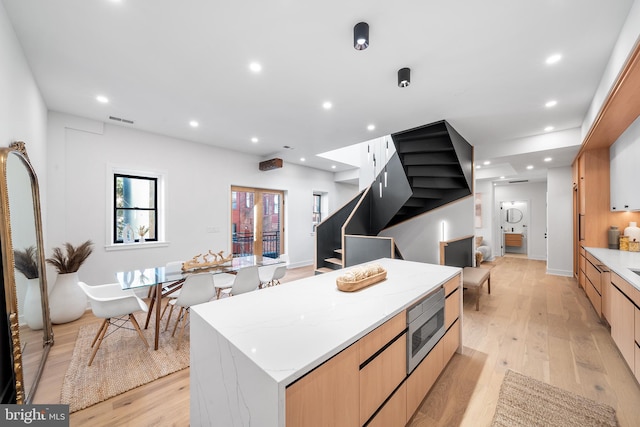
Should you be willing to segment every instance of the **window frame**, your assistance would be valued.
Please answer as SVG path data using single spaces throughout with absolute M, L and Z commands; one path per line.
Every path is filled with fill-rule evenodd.
M 166 201 L 166 189 L 168 186 L 168 172 L 161 170 L 145 170 L 129 168 L 111 164 L 108 164 L 106 170 L 106 181 L 107 185 L 106 198 L 106 221 L 105 250 L 110 251 L 137 249 L 143 248 L 164 247 L 169 246 L 166 231 L 167 218 Z M 149 239 L 144 242 L 139 242 L 139 239 L 132 243 L 115 243 L 116 232 L 115 223 L 116 219 L 115 182 L 115 175 L 121 175 L 156 179 L 156 238 L 153 240 Z
M 158 177 L 153 177 L 136 175 L 117 173 L 113 173 L 113 219 L 112 228 L 113 232 L 112 239 L 112 244 L 124 244 L 124 239 L 118 240 L 117 217 L 118 219 L 117 211 L 127 211 L 136 212 L 140 211 L 149 212 L 153 212 L 155 218 L 154 222 L 153 233 L 148 234 L 156 237 L 152 238 L 145 238 L 145 241 L 153 242 L 158 241 L 158 221 L 159 217 L 158 206 Z M 151 208 L 143 208 L 135 207 L 129 208 L 117 206 L 117 188 L 116 183 L 119 178 L 123 178 L 152 181 L 154 194 L 153 201 L 154 206 Z M 140 242 L 140 236 L 136 234 L 138 237 L 133 241 Z

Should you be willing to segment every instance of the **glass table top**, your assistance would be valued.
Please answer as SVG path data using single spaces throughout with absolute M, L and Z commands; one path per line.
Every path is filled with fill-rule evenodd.
M 165 266 L 145 268 L 136 270 L 117 272 L 116 276 L 123 289 L 133 289 L 152 286 L 159 284 L 174 282 L 185 278 L 190 274 L 194 274 L 207 272 L 213 274 L 228 273 L 232 273 L 249 266 L 259 266 L 272 265 L 284 263 L 284 261 L 279 259 L 259 256 L 243 256 L 233 258 L 231 261 L 219 266 L 193 270 L 187 272 L 177 271 L 167 271 Z

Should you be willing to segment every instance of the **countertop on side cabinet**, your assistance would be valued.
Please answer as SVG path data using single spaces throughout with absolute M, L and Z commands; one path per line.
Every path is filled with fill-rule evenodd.
M 274 382 L 286 386 L 327 360 L 406 308 L 421 297 L 431 292 L 460 272 L 459 268 L 392 259 L 382 259 L 373 262 L 381 264 L 388 272 L 386 280 L 356 292 L 340 292 L 336 286 L 336 279 L 343 271 L 331 272 L 192 307 L 192 313 L 199 317 L 260 370 L 265 372 Z
M 636 274 L 632 270 L 640 271 L 640 252 L 632 252 L 601 248 L 597 248 L 585 247 L 585 250 L 595 257 L 606 266 L 639 290 L 640 290 L 640 275 Z

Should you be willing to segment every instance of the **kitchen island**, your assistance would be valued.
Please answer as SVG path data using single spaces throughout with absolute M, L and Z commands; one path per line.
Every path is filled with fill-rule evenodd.
M 461 336 L 461 269 L 400 260 L 384 259 L 376 261 L 388 271 L 386 280 L 356 292 L 347 293 L 337 290 L 336 278 L 344 272 L 336 271 L 196 306 L 191 311 L 190 425 L 249 426 L 285 426 L 286 419 L 287 388 L 311 372 L 331 365 L 330 361 L 352 349 L 359 356 L 357 343 L 385 329 L 380 326 L 401 322 L 400 334 L 388 343 L 389 348 L 401 348 L 390 344 L 401 338 L 404 342 L 405 310 L 421 298 L 447 285 L 447 294 L 456 296 L 446 300 L 450 313 L 447 349 L 459 352 L 462 347 Z M 436 360 L 439 368 L 433 377 L 433 382 L 451 356 L 443 357 L 443 350 L 439 344 Z M 340 421 L 353 418 L 353 414 L 336 414 Z M 383 345 L 369 360 L 387 352 Z M 404 371 L 401 381 L 404 389 L 406 360 L 400 360 Z M 359 400 L 357 391 L 346 398 Z M 401 387 L 394 386 L 394 397 Z M 421 401 L 426 392 L 413 400 Z M 358 367 L 371 361 L 356 364 L 356 376 Z M 415 383 L 421 385 L 430 380 L 421 380 Z M 356 409 L 355 418 L 363 418 Z M 407 420 L 414 412 L 408 409 Z M 422 370 L 419 366 L 412 376 Z M 344 402 L 338 398 L 338 406 Z

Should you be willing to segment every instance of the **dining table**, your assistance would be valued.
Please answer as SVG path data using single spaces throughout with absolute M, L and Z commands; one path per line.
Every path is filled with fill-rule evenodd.
M 161 313 L 161 298 L 178 290 L 188 275 L 207 272 L 213 275 L 225 273 L 235 274 L 240 269 L 252 266 L 263 266 L 279 264 L 286 262 L 277 258 L 266 257 L 257 255 L 237 256 L 222 265 L 184 271 L 167 270 L 165 266 L 151 267 L 117 272 L 116 277 L 123 290 L 131 290 L 151 288 L 155 291 L 150 294 L 150 301 L 145 326 L 147 330 L 152 315 L 155 315 L 155 335 L 154 350 L 158 350 Z

